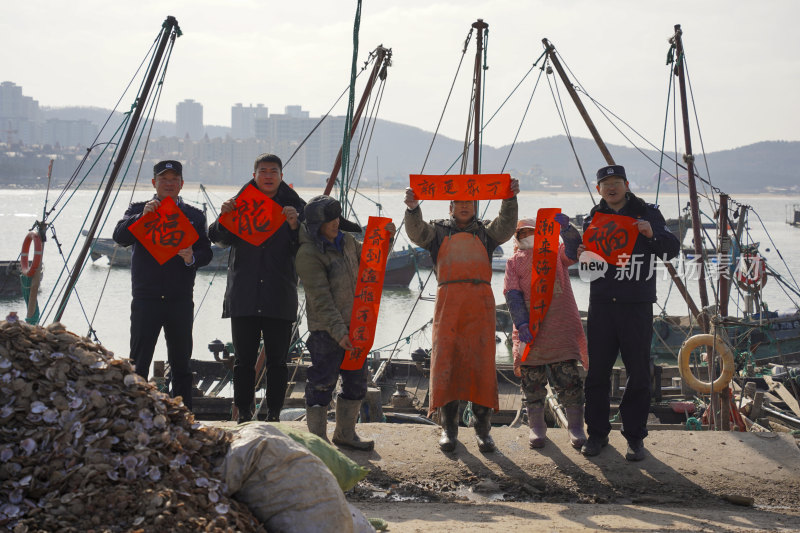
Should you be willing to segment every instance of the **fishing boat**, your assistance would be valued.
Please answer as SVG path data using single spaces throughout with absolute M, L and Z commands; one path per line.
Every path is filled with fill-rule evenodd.
M 800 228 L 800 204 L 794 204 L 787 207 L 787 216 L 786 223 L 795 227 Z
M 20 282 L 20 265 L 18 260 L 5 260 L 0 262 L 0 298 L 19 298 L 22 294 Z

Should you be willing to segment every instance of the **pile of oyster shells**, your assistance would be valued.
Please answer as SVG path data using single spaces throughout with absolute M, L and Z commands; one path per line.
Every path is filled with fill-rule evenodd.
M 229 449 L 230 435 L 221 429 L 200 426 L 179 400 L 172 399 L 135 374 L 128 360 L 117 359 L 101 346 L 70 333 L 58 322 L 45 328 L 11 320 L 0 322 L 0 529 L 21 533 L 37 531 L 265 531 L 246 506 L 226 496 L 224 484 L 213 473 Z

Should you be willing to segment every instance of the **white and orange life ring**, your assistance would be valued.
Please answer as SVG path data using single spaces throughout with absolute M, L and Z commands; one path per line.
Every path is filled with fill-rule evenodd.
M 738 286 L 743 290 L 750 292 L 756 292 L 762 289 L 767 282 L 766 261 L 760 254 L 743 254 L 740 258 L 735 273 L 735 279 Z
M 678 355 L 678 366 L 681 377 L 689 388 L 701 393 L 709 394 L 713 388 L 713 392 L 721 392 L 728 387 L 733 376 L 735 367 L 733 355 L 726 342 L 718 336 L 710 334 L 697 334 L 685 340 Z M 722 360 L 722 369 L 718 378 L 712 383 L 701 381 L 692 374 L 690 366 L 690 356 L 693 350 L 700 346 L 712 346 L 720 356 Z
M 26 236 L 23 242 L 22 247 L 20 261 L 20 270 L 22 274 L 29 277 L 33 277 L 41 266 L 43 246 L 42 240 L 38 232 L 30 231 Z M 29 255 L 31 244 L 33 244 L 34 252 L 32 260 L 29 260 Z

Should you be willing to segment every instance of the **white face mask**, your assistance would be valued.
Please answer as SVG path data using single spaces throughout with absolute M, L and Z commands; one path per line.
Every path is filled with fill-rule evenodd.
M 519 248 L 522 249 L 532 249 L 534 245 L 534 241 L 535 235 L 531 235 L 529 236 L 519 240 Z

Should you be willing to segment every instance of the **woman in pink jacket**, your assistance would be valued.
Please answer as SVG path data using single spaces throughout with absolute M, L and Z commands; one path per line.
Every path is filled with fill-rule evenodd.
M 565 243 L 560 244 L 552 300 L 526 360 L 522 361 L 525 346 L 532 341 L 529 325 L 529 315 L 535 220 L 523 219 L 519 221 L 514 238 L 514 254 L 507 262 L 504 281 L 504 293 L 514 325 L 512 335 L 515 376 L 522 378 L 522 391 L 527 410 L 530 430 L 529 440 L 531 448 L 544 447 L 547 427 L 544 416 L 544 404 L 548 379 L 565 409 L 571 445 L 579 450 L 585 441 L 583 414 L 584 399 L 583 384 L 578 369 L 578 360 L 588 369 L 587 343 L 570 283 L 568 267 L 576 262 L 577 247 L 581 239 L 577 230 L 569 224 L 569 217 L 560 213 L 555 219 L 561 226 L 561 236 Z

